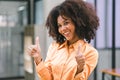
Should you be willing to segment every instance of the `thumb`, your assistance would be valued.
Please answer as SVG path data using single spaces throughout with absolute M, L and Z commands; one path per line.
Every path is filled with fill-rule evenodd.
M 39 48 L 39 44 L 40 44 L 38 35 L 36 38 L 35 44 L 37 47 L 38 48 Z
M 81 43 L 78 47 L 77 55 L 82 56 L 81 51 L 80 53 Z

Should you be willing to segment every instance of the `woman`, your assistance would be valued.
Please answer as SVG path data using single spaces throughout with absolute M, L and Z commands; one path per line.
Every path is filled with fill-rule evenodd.
M 43 61 L 42 59 L 39 42 L 39 38 L 37 36 L 35 45 L 31 45 L 28 50 L 28 52 L 34 59 L 36 65 L 36 69 L 39 76 L 41 80 L 87 80 L 92 71 L 94 70 L 97 64 L 98 60 L 98 53 L 96 49 L 89 44 L 92 38 L 93 39 L 95 36 L 96 30 L 98 29 L 99 21 L 97 16 L 95 12 L 91 6 L 83 1 L 71 0 L 66 0 L 61 4 L 53 8 L 49 14 L 46 23 L 47 28 L 49 31 L 49 35 L 56 41 L 52 43 L 51 43 L 50 47 L 49 47 L 46 59 Z

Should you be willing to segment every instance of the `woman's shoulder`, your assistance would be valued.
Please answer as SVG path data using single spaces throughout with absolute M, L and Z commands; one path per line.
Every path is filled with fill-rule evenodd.
M 66 45 L 67 42 L 66 41 L 62 43 L 61 44 L 55 41 L 53 41 L 50 46 L 53 47 L 59 48 L 65 45 Z
M 98 53 L 97 49 L 91 44 L 89 43 L 85 43 L 84 47 L 85 51 L 89 52 L 93 52 Z
M 55 41 L 54 41 L 52 42 L 51 42 L 50 46 L 54 47 L 58 47 L 60 44 Z

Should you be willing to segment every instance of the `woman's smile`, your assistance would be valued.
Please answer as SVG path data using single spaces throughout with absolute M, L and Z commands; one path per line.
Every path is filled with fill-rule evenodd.
M 68 39 L 69 43 L 73 43 L 75 41 L 79 39 L 75 32 L 75 27 L 73 23 L 70 18 L 68 18 L 64 16 L 60 16 L 62 15 L 58 16 L 57 23 L 58 21 L 58 29 L 59 33 L 63 35 L 66 39 L 67 41 Z

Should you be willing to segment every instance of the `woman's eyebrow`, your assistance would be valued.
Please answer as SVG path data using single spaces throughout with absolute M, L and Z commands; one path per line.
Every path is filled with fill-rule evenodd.
M 63 21 L 62 22 L 70 21 L 71 20 L 67 18 L 63 18 Z M 60 25 L 60 23 L 56 23 L 59 25 Z
M 64 21 L 62 22 L 69 21 L 71 20 L 69 19 L 64 19 Z

